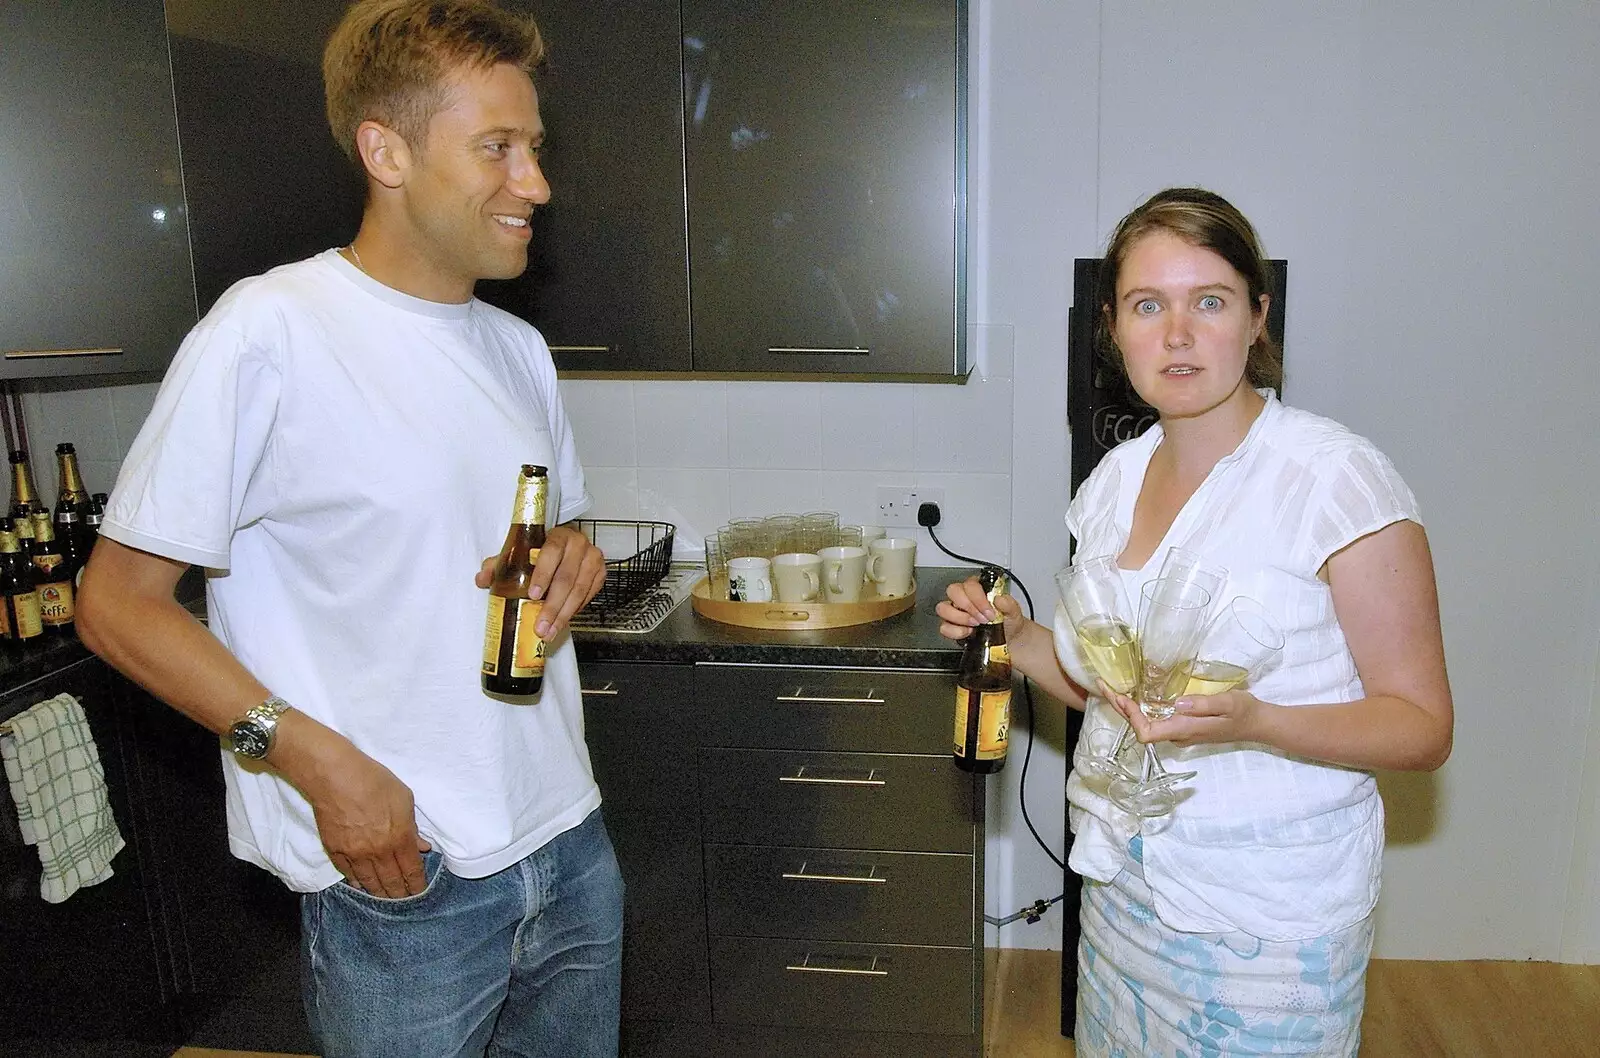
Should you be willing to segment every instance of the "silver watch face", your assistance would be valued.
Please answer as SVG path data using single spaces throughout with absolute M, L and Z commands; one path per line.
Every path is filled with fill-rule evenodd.
M 230 730 L 231 745 L 235 753 L 251 759 L 264 759 L 270 747 L 269 732 L 260 724 L 251 720 L 242 720 L 233 724 Z

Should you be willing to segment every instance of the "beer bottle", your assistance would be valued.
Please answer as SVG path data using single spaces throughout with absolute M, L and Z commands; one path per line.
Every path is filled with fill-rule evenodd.
M 514 696 L 536 696 L 541 689 L 545 658 L 545 644 L 535 631 L 543 603 L 526 598 L 532 572 L 544 540 L 548 489 L 547 468 L 524 463 L 519 476 L 511 522 L 503 547 L 493 566 L 481 676 L 482 688 L 489 693 Z
M 56 446 L 59 490 L 54 515 L 58 537 L 71 536 L 74 550 L 81 552 L 88 550 L 84 539 L 85 521 L 92 506 L 91 498 L 83 483 L 73 443 L 64 442 Z M 76 518 L 68 518 L 69 511 Z
M 965 642 L 956 682 L 954 738 L 954 762 L 964 770 L 982 773 L 997 772 L 1004 766 L 1008 745 L 1012 680 L 1012 666 L 1002 618 L 997 609 L 995 621 L 976 626 Z M 979 573 L 979 582 L 986 592 L 992 606 L 997 596 L 1005 593 L 1006 573 L 997 567 L 987 566 Z
M 89 512 L 85 519 L 85 526 L 91 538 L 91 549 L 93 540 L 97 540 L 105 509 L 108 502 L 108 493 L 94 493 L 91 497 L 91 504 Z
M 4 606 L 12 640 L 25 643 L 43 634 L 39 592 L 36 586 L 35 567 L 21 552 L 17 535 L 10 523 L 2 523 L 0 527 L 0 595 L 4 595 Z
M 77 566 L 70 556 L 71 543 L 64 548 L 57 539 L 50 516 L 42 511 L 34 515 L 34 538 L 28 554 L 37 571 L 37 587 L 42 622 L 49 631 L 64 632 L 71 630 L 75 618 L 74 589 Z
M 12 497 L 9 517 L 13 520 L 14 531 L 22 544 L 31 541 L 33 533 L 32 513 L 42 508 L 37 499 L 27 451 L 20 449 L 10 451 L 12 482 Z

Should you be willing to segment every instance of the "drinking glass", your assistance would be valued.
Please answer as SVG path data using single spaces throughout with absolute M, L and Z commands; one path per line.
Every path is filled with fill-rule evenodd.
M 1208 626 L 1202 636 L 1195 660 L 1188 665 L 1183 680 L 1183 695 L 1217 694 L 1258 678 L 1281 652 L 1286 639 L 1285 633 L 1260 603 L 1243 596 L 1233 599 Z M 1163 775 L 1147 776 L 1140 784 L 1121 779 L 1112 783 L 1112 798 L 1125 809 L 1143 817 L 1166 815 L 1176 802 L 1170 790 L 1175 772 Z
M 717 532 L 706 536 L 704 543 L 705 566 L 708 576 L 708 590 L 713 598 L 719 598 L 725 595 L 727 587 L 727 565 L 728 555 L 725 549 L 724 533 Z
M 758 557 L 771 558 L 774 553 L 771 540 L 763 519 L 734 519 L 727 524 L 729 549 L 726 556 L 730 559 L 744 557 Z
M 1131 609 L 1114 556 L 1081 561 L 1059 572 L 1056 577 L 1062 613 L 1092 671 L 1114 690 L 1131 695 L 1137 687 L 1139 663 Z M 1109 752 L 1091 742 L 1082 762 L 1086 770 L 1107 779 L 1136 777 L 1119 763 L 1129 729 L 1125 720 Z M 1061 619 L 1055 622 L 1056 637 L 1065 639 Z M 1056 648 L 1065 655 L 1072 647 L 1063 641 Z
M 775 554 L 802 552 L 807 549 L 801 547 L 802 541 L 800 532 L 801 516 L 791 514 L 776 514 L 763 518 L 763 528 L 770 536 Z
M 802 550 L 817 554 L 823 547 L 838 546 L 839 515 L 835 511 L 812 511 L 801 515 L 800 527 L 803 545 Z
M 1206 625 L 1206 616 L 1212 593 L 1190 580 L 1157 578 L 1143 585 L 1138 632 L 1140 675 L 1136 696 L 1141 711 L 1152 720 L 1169 719 L 1176 712 L 1175 700 L 1182 695 Z M 1141 775 L 1136 779 L 1125 776 L 1113 780 L 1109 788 L 1110 799 L 1123 809 L 1141 817 L 1164 815 L 1176 804 L 1169 787 L 1197 773 L 1165 771 L 1152 744 L 1146 744 Z

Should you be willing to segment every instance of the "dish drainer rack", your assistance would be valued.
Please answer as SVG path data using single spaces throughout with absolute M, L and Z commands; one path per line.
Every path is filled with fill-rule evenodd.
M 595 519 L 576 519 L 577 526 L 588 539 L 608 555 L 627 554 L 626 558 L 606 559 L 607 579 L 598 593 L 579 613 L 592 617 L 621 609 L 662 580 L 670 565 L 676 526 L 668 522 Z

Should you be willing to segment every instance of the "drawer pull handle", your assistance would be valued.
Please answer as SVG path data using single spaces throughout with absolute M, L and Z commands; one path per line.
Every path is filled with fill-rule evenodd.
M 597 687 L 583 687 L 580 692 L 584 696 L 616 696 L 620 693 L 615 680 L 606 680 L 603 684 Z
M 62 358 L 96 356 L 122 355 L 124 351 L 121 347 L 92 347 L 90 348 L 53 349 L 31 349 L 7 350 L 4 354 L 5 359 L 33 359 L 57 357 Z
M 825 355 L 869 355 L 870 351 L 868 347 L 822 347 L 800 346 L 777 346 L 768 347 L 767 351 L 772 354 Z
M 869 688 L 864 691 L 844 690 L 835 693 L 821 692 L 808 692 L 808 688 L 798 685 L 791 693 L 778 695 L 775 700 L 779 702 L 823 704 L 845 704 L 878 705 L 886 704 L 886 699 L 877 695 L 875 688 Z
M 549 347 L 551 352 L 584 353 L 610 353 L 614 347 L 607 345 L 554 345 Z
M 865 966 L 814 965 L 811 963 L 812 955 L 808 952 L 799 962 L 786 965 L 785 969 L 792 972 L 803 972 L 842 975 L 886 977 L 890 975 L 888 970 L 879 968 L 880 957 L 872 956 Z M 859 957 L 864 960 L 868 957 Z
M 886 785 L 886 780 L 876 778 L 876 769 L 869 770 L 864 777 L 857 778 L 823 775 L 806 775 L 807 766 L 801 766 L 794 775 L 778 776 L 778 782 L 818 785 L 847 786 L 860 787 L 864 786 L 881 787 Z
M 876 875 L 876 866 L 867 868 L 867 874 L 811 873 L 807 871 L 808 863 L 802 863 L 800 870 L 793 872 L 784 872 L 781 879 L 811 882 L 858 884 L 887 884 L 888 878 Z

